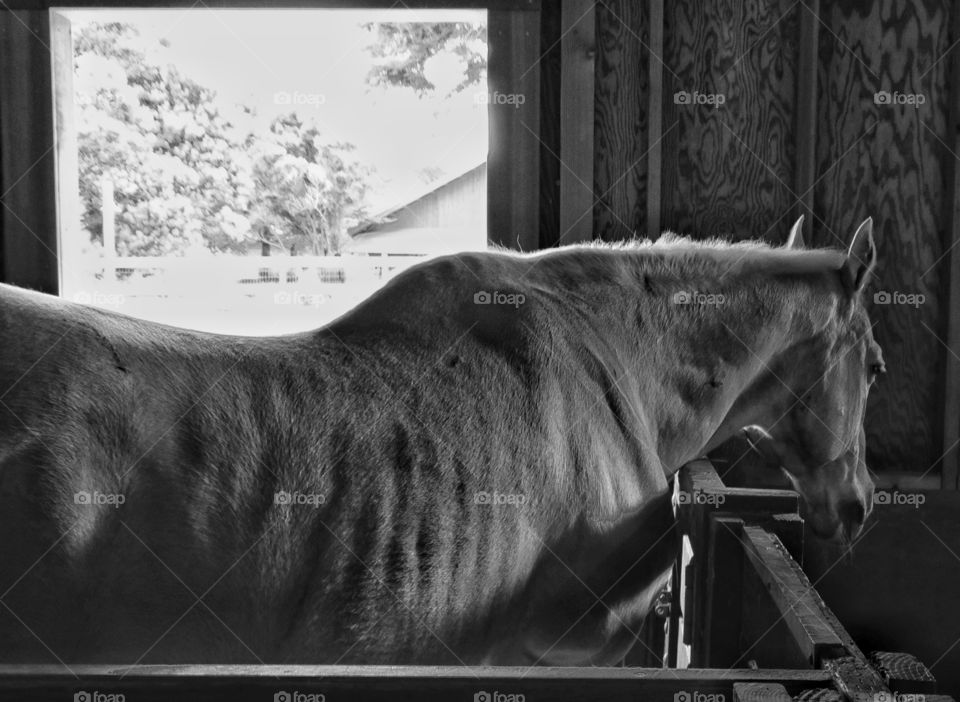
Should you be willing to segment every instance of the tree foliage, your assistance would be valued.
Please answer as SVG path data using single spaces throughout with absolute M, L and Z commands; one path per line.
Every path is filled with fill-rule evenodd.
M 460 58 L 464 64 L 464 77 L 454 88 L 454 92 L 460 92 L 469 87 L 480 83 L 487 71 L 487 26 L 461 22 L 429 23 L 403 23 L 381 22 L 364 24 L 367 30 L 376 33 L 377 41 L 367 48 L 374 58 L 383 60 L 372 68 L 367 78 L 370 85 L 407 87 L 421 95 L 437 88 L 426 76 L 425 67 L 429 59 L 443 52 L 449 52 Z
M 256 191 L 261 194 L 251 207 L 251 222 L 264 243 L 289 249 L 295 246 L 298 251 L 306 249 L 312 254 L 325 255 L 340 253 L 345 234 L 345 217 L 360 214 L 367 187 L 366 180 L 369 170 L 348 159 L 353 147 L 347 144 L 328 144 L 323 141 L 317 127 L 307 126 L 294 113 L 273 120 L 268 136 L 254 143 L 255 154 L 252 171 Z
M 350 159 L 350 145 L 325 143 L 317 127 L 307 127 L 293 114 L 275 120 L 266 134 L 244 133 L 223 116 L 216 92 L 181 74 L 177 68 L 148 59 L 134 27 L 119 23 L 94 23 L 84 26 L 75 37 L 76 98 L 82 223 L 93 241 L 102 241 L 102 182 L 109 179 L 114 188 L 116 246 L 118 255 L 178 255 L 194 250 L 243 253 L 264 239 L 275 247 L 307 253 L 338 253 L 346 221 L 361 214 L 368 172 Z

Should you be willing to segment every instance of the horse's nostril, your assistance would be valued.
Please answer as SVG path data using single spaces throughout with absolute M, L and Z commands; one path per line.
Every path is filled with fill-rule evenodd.
M 839 507 L 839 515 L 842 521 L 846 524 L 855 524 L 859 525 L 864 522 L 866 515 L 866 509 L 864 504 L 857 500 L 852 500 L 842 503 Z

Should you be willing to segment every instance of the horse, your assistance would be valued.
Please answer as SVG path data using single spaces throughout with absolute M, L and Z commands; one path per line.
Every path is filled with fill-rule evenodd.
M 341 318 L 312 332 L 275 337 L 229 337 L 158 325 L 8 286 L 0 286 L 0 617 L 0 663 L 304 663 L 613 665 L 626 656 L 678 552 L 670 483 L 679 467 L 740 434 L 782 467 L 804 499 L 811 527 L 825 539 L 853 540 L 871 511 L 873 490 L 865 462 L 863 415 L 869 387 L 884 368 L 862 297 L 877 260 L 870 219 L 859 227 L 846 251 L 803 248 L 796 225 L 786 246 L 692 240 L 668 234 L 652 243 L 576 245 L 538 253 L 480 252 L 439 257 L 409 268 Z

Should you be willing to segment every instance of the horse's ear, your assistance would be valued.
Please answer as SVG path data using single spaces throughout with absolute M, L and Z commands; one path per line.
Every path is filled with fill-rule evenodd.
M 791 229 L 787 240 L 784 246 L 787 249 L 799 249 L 804 247 L 802 228 L 804 220 L 804 215 L 800 215 L 800 216 L 793 225 Z
M 844 281 L 852 292 L 861 292 L 876 266 L 877 257 L 876 248 L 873 236 L 873 225 L 872 218 L 868 217 L 858 228 L 852 239 L 843 268 L 844 274 Z

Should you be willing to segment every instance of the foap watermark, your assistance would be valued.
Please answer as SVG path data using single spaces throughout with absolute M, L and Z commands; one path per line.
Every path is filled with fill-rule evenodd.
M 706 505 L 719 506 L 725 503 L 725 495 L 696 490 L 692 493 L 681 490 L 677 494 L 677 503 L 680 505 Z
M 522 93 L 501 93 L 497 91 L 491 92 L 479 92 L 475 94 L 474 99 L 475 104 L 483 106 L 490 105 L 507 105 L 512 106 L 517 109 L 526 102 L 526 96 Z
M 675 702 L 725 702 L 725 694 L 717 692 L 703 692 L 699 690 L 682 690 L 675 693 L 673 698 Z
M 324 693 L 308 693 L 295 690 L 291 691 L 279 691 L 274 694 L 274 702 L 325 702 L 326 699 Z
M 525 702 L 525 695 L 521 693 L 506 693 L 496 690 L 492 691 L 479 691 L 474 694 L 474 702 Z
M 122 693 L 106 693 L 95 690 L 91 691 L 79 691 L 74 694 L 73 698 L 74 702 L 125 702 L 125 695 Z
M 125 304 L 126 299 L 124 295 L 119 293 L 107 293 L 95 291 L 91 292 L 87 291 L 78 291 L 72 296 L 73 301 L 82 304 L 90 304 L 102 307 L 119 307 Z
M 676 105 L 707 105 L 716 109 L 725 104 L 726 98 L 724 94 L 720 93 L 705 93 L 695 90 L 691 92 L 683 90 L 674 93 L 673 100 Z
M 86 491 L 79 491 L 74 494 L 74 502 L 79 505 L 102 506 L 111 506 L 116 508 L 125 503 L 125 495 L 120 493 L 103 493 L 96 490 L 92 492 Z
M 277 305 L 293 305 L 318 307 L 326 303 L 328 299 L 327 295 L 316 293 L 305 293 L 297 291 L 279 291 L 274 294 L 273 302 Z
M 884 90 L 874 93 L 874 104 L 882 106 L 890 106 L 894 105 L 905 106 L 911 106 L 917 109 L 926 102 L 926 96 L 922 93 L 904 93 L 897 91 L 890 92 Z
M 725 295 L 718 293 L 706 293 L 695 291 L 690 291 L 682 290 L 673 294 L 672 299 L 673 304 L 680 305 L 684 305 L 713 306 L 718 307 L 725 303 Z
M 325 503 L 326 498 L 324 494 L 318 493 L 305 493 L 298 491 L 289 492 L 280 490 L 274 494 L 274 505 L 307 506 L 313 507 L 315 510 Z
M 879 291 L 874 294 L 874 303 L 880 305 L 907 305 L 917 308 L 925 303 L 925 295 L 921 293 L 906 293 L 898 291 L 887 291 Z
M 273 94 L 273 103 L 277 105 L 308 106 L 317 109 L 322 105 L 326 104 L 326 95 L 318 93 L 309 93 L 297 91 L 279 91 Z
M 479 291 L 474 294 L 473 299 L 474 304 L 481 305 L 508 305 L 516 308 L 525 303 L 526 297 L 521 293 L 509 293 L 498 291 L 489 292 L 487 291 Z
M 880 506 L 911 506 L 917 509 L 924 504 L 926 500 L 926 496 L 921 493 L 902 492 L 898 490 L 889 491 L 885 490 L 876 490 L 874 493 L 874 504 Z
M 508 505 L 516 507 L 520 507 L 527 503 L 527 495 L 516 493 L 507 493 L 480 491 L 475 494 L 474 501 L 476 505 Z

